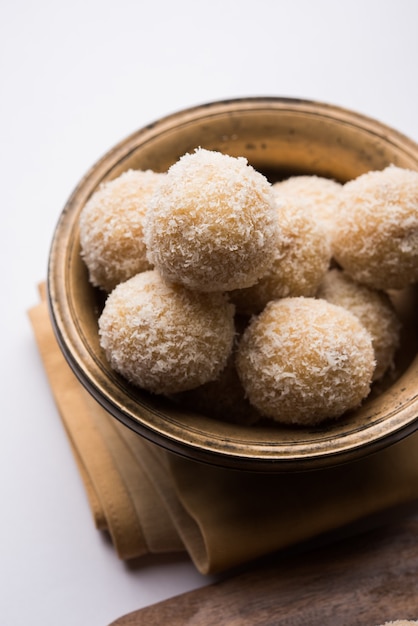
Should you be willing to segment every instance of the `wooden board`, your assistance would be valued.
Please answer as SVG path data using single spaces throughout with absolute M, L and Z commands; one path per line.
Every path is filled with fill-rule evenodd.
M 116 620 L 109 626 L 144 626 L 169 624 L 175 626 L 298 626 L 376 626 L 395 619 L 418 619 L 418 514 L 406 516 L 402 522 L 383 527 L 325 546 L 296 554 L 277 555 L 227 579 L 130 613 Z

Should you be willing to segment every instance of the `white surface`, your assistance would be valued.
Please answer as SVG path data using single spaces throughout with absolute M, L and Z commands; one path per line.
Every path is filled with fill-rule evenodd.
M 117 560 L 112 548 L 94 528 L 86 498 L 43 373 L 25 311 L 37 301 L 36 284 L 45 277 L 49 244 L 58 216 L 67 198 L 83 173 L 115 143 L 142 126 L 176 110 L 212 100 L 251 95 L 292 96 L 331 102 L 377 118 L 418 141 L 418 4 L 413 0 L 354 0 L 345 4 L 329 0 L 212 0 L 203 4 L 196 0 L 159 1 L 127 0 L 73 0 L 67 4 L 50 0 L 4 0 L 0 4 L 0 130 L 2 318 L 1 367 L 2 408 L 0 442 L 0 623 L 9 626 L 46 624 L 104 626 L 124 613 L 207 583 L 186 558 L 149 560 L 134 569 Z

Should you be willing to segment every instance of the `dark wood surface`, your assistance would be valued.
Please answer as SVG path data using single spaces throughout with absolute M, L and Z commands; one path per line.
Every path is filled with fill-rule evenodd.
M 379 626 L 389 620 L 404 619 L 418 619 L 418 514 L 414 513 L 395 523 L 329 544 L 291 554 L 280 554 L 258 563 L 221 581 L 130 613 L 114 621 L 111 626 L 151 626 L 155 625 L 188 626 L 318 626 Z

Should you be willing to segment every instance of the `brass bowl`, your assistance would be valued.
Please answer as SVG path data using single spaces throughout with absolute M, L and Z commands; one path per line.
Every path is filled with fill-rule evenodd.
M 66 359 L 83 385 L 110 414 L 140 435 L 169 450 L 192 459 L 232 468 L 272 472 L 316 468 L 348 461 L 378 450 L 412 433 L 418 427 L 418 380 L 417 295 L 414 287 L 398 295 L 406 323 L 397 365 L 398 377 L 379 394 L 371 394 L 362 407 L 329 426 L 318 428 L 301 428 L 258 426 L 247 427 L 216 420 L 195 412 L 183 410 L 166 399 L 157 397 L 132 386 L 110 368 L 99 345 L 97 320 L 103 303 L 103 295 L 89 284 L 86 268 L 80 257 L 78 218 L 83 205 L 102 182 L 114 178 L 130 168 L 164 171 L 182 155 L 199 146 L 237 156 L 245 156 L 253 166 L 267 175 L 272 182 L 292 174 L 317 174 L 344 182 L 372 169 L 381 169 L 391 163 L 418 171 L 418 146 L 400 133 L 374 120 L 341 108 L 316 102 L 282 98 L 248 98 L 213 103 L 188 109 L 163 118 L 131 135 L 111 150 L 87 172 L 69 199 L 58 222 L 51 246 L 48 273 L 48 297 L 54 330 Z

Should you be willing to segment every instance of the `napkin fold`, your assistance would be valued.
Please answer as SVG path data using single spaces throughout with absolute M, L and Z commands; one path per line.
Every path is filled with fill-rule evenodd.
M 405 505 L 418 503 L 418 433 L 362 459 L 335 467 L 300 473 L 262 474 L 220 468 L 193 461 L 171 453 L 137 435 L 108 414 L 81 385 L 67 363 L 55 339 L 42 286 L 40 303 L 29 310 L 29 316 L 46 374 L 84 485 L 96 527 L 109 533 L 116 551 L 121 559 L 137 558 L 149 553 L 187 551 L 199 571 L 204 574 L 221 572 L 276 551 L 371 518 L 376 518 Z

